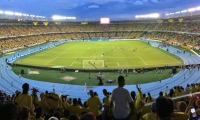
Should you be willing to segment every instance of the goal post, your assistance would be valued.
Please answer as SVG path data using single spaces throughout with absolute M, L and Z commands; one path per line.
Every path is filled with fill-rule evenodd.
M 95 69 L 95 67 L 101 69 L 104 68 L 104 60 L 83 60 L 83 64 L 82 64 L 84 69 Z M 96 66 L 94 67 L 94 66 Z

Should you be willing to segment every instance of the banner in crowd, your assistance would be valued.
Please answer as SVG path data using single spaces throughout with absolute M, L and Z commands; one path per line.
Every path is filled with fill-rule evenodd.
M 171 23 L 173 22 L 173 19 L 171 18 L 167 20 Z
M 50 23 L 46 21 L 47 22 L 44 22 L 42 23 L 46 26 Z
M 60 25 L 62 23 L 60 22 L 55 22 L 56 25 Z
M 39 22 L 34 22 L 32 23 L 36 26 L 38 23 Z
M 158 23 L 162 23 L 164 21 L 162 20 L 157 20 Z
M 178 21 L 181 22 L 183 21 L 183 18 L 178 18 Z
M 88 22 L 84 21 L 86 22 L 81 22 L 81 24 L 88 24 Z

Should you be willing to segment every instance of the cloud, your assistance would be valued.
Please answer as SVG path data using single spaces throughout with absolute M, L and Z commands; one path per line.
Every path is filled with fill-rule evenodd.
M 133 3 L 135 5 L 143 5 L 143 2 L 138 0 Z
M 88 6 L 88 8 L 99 8 L 99 6 L 97 5 L 92 5 Z
M 158 0 L 151 0 L 151 2 L 156 3 L 158 3 Z
M 103 4 L 111 2 L 126 2 L 126 0 L 87 0 L 89 3 L 89 1 L 92 2 L 99 4 Z
M 121 9 L 123 9 L 129 6 L 126 4 L 117 4 L 115 5 L 109 5 L 108 8 L 110 10 Z
M 145 3 L 149 1 L 150 0 L 142 0 L 144 3 L 145 1 Z

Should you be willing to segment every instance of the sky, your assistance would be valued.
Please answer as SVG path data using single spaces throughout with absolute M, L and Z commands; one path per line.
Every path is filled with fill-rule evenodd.
M 81 20 L 88 19 L 99 19 L 102 17 L 108 17 L 112 19 L 118 19 L 125 18 L 129 19 L 134 17 L 136 15 L 155 13 L 163 13 L 174 12 L 184 10 L 192 7 L 196 7 L 200 6 L 200 0 L 0 0 L 0 10 L 7 11 L 19 12 L 21 13 L 37 15 L 43 16 L 50 17 L 53 15 L 72 16 L 76 17 L 78 19 L 83 19 Z

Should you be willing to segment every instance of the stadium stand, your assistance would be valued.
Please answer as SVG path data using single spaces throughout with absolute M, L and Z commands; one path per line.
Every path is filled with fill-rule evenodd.
M 5 58 L 10 58 L 13 56 L 9 55 L 0 59 L 1 65 L 0 71 L 1 75 L 0 90 L 0 98 L 1 102 L 0 107 L 0 120 L 9 120 L 17 119 L 20 114 L 21 118 L 34 120 L 39 119 L 43 120 L 48 120 L 49 118 L 56 117 L 61 120 L 80 118 L 84 120 L 89 118 L 94 119 L 102 113 L 103 118 L 107 118 L 112 119 L 112 112 L 108 111 L 107 107 L 109 107 L 110 100 L 110 96 L 109 92 L 103 94 L 102 91 L 105 86 L 97 86 L 93 88 L 93 91 L 97 92 L 98 94 L 91 95 L 90 99 L 89 108 L 87 105 L 88 96 L 87 91 L 83 91 L 83 86 L 67 85 L 52 83 L 40 82 L 23 78 L 13 73 L 10 66 L 5 63 Z M 58 41 L 58 44 L 62 44 L 62 40 L 90 39 L 99 38 L 134 38 L 157 39 L 164 40 L 170 43 L 175 43 L 179 45 L 186 45 L 194 48 L 198 48 L 199 42 L 199 35 L 194 33 L 198 33 L 199 31 L 200 22 L 196 21 L 191 22 L 184 22 L 180 23 L 176 22 L 172 23 L 164 22 L 166 23 L 126 23 L 122 24 L 100 25 L 95 23 L 86 25 L 54 25 L 44 26 L 40 25 L 38 26 L 8 25 L 0 26 L 0 37 L 1 52 L 6 52 L 6 50 L 17 50 L 14 48 L 22 48 L 43 43 L 50 41 Z M 135 110 L 130 119 L 135 120 L 139 119 L 146 120 L 156 120 L 156 114 L 159 119 L 172 120 L 187 120 L 192 118 L 190 111 L 191 107 L 195 107 L 197 116 L 200 116 L 199 106 L 200 108 L 200 96 L 198 95 L 200 91 L 199 76 L 199 66 L 195 65 L 200 63 L 200 59 L 195 55 L 186 52 L 186 54 L 180 54 L 175 51 L 179 50 L 169 45 L 170 52 L 180 57 L 184 60 L 184 65 L 189 65 L 189 68 L 181 67 L 180 73 L 168 79 L 158 82 L 143 84 L 139 87 L 134 85 L 128 85 L 124 87 L 130 91 L 135 91 L 139 92 L 131 97 L 135 102 L 134 106 Z M 159 46 L 159 43 L 154 41 L 144 40 L 145 42 L 149 42 L 153 45 Z M 116 86 L 111 86 L 106 90 L 111 92 Z M 47 92 L 53 90 L 48 86 L 55 86 L 56 90 L 52 92 Z M 97 101 L 99 105 L 96 109 L 90 106 L 96 105 Z M 33 88 L 31 94 L 28 93 L 29 88 Z M 18 105 L 20 108 L 20 113 L 16 111 Z M 163 96 L 158 96 L 160 92 L 164 93 Z M 104 111 L 100 107 L 103 103 Z M 24 54 L 23 50 L 18 54 Z M 77 98 L 81 98 L 82 100 L 77 101 Z M 41 46 L 34 48 L 38 50 Z M 165 46 L 160 48 L 166 50 Z M 62 96 L 58 94 L 62 92 Z M 83 106 L 80 105 L 84 102 Z

